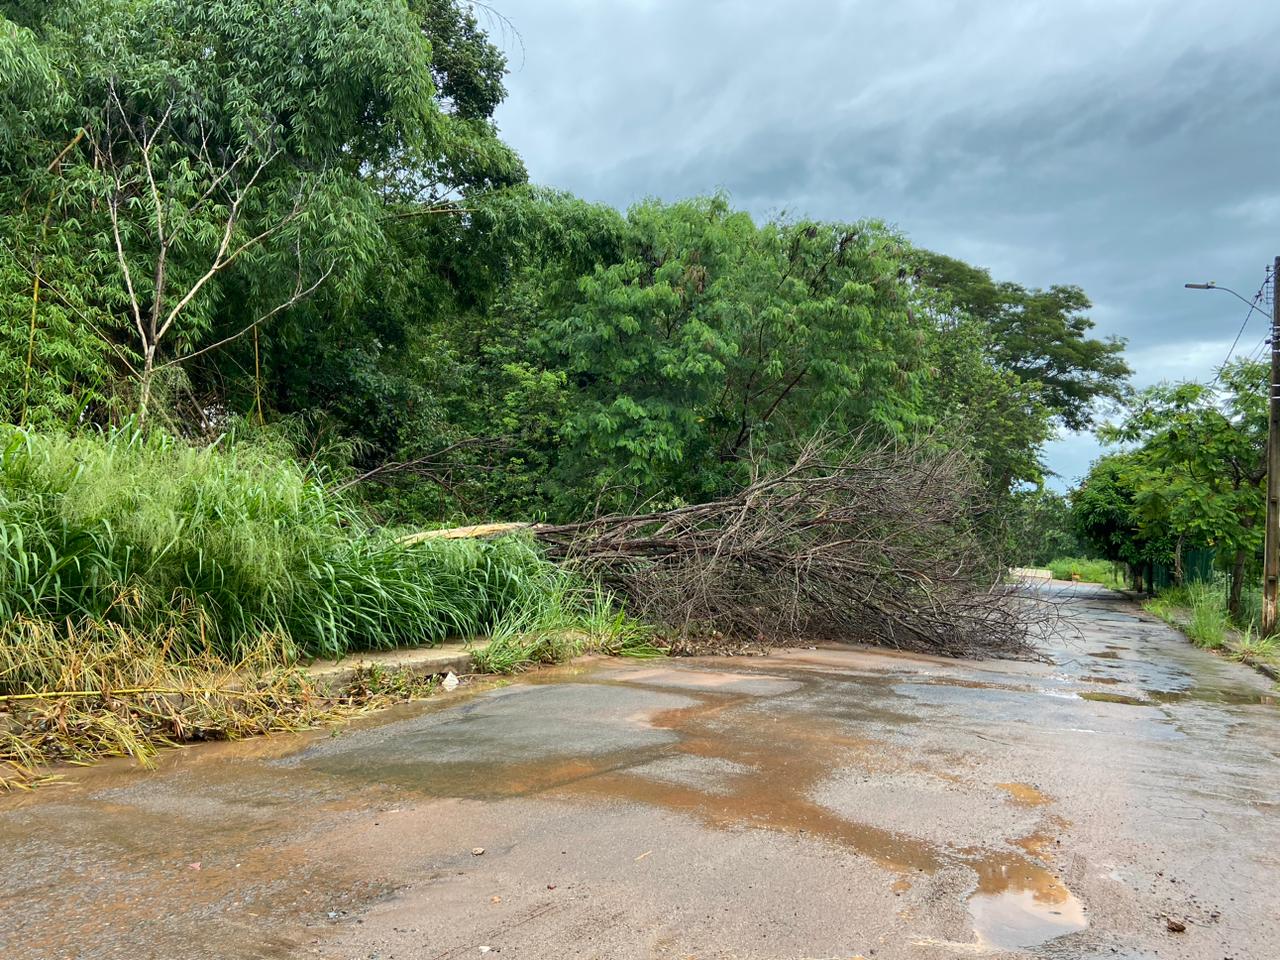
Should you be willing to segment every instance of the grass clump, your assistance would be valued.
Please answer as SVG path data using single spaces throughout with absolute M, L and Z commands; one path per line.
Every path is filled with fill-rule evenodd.
M 556 567 L 549 567 L 525 586 L 538 598 L 519 605 L 519 613 L 501 620 L 493 631 L 486 647 L 475 654 L 475 663 L 482 671 L 496 673 L 515 673 L 540 664 L 561 662 L 586 653 L 593 652 L 647 659 L 666 655 L 666 650 L 658 641 L 652 629 L 627 616 L 609 595 L 598 589 L 588 588 L 583 581 Z
M 1055 580 L 1071 580 L 1077 577 L 1084 582 L 1097 583 L 1115 589 L 1123 589 L 1124 581 L 1115 564 L 1105 560 L 1069 557 L 1052 560 L 1047 565 Z
M 1144 603 L 1143 608 L 1183 631 L 1197 646 L 1213 650 L 1221 649 L 1226 643 L 1231 626 L 1222 589 L 1210 583 L 1196 583 L 1170 588 Z
M 1245 630 L 1243 635 L 1231 646 L 1231 657 L 1246 663 L 1255 663 L 1260 661 L 1266 663 L 1274 663 L 1280 660 L 1280 636 L 1274 635 L 1267 637 L 1261 636 L 1251 627 Z

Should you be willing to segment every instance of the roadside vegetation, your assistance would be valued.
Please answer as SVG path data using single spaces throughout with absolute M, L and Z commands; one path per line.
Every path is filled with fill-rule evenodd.
M 1129 373 L 1120 340 L 1093 338 L 1087 295 L 1073 284 L 1031 289 L 912 242 L 880 220 L 755 219 L 723 194 L 616 209 L 532 184 L 492 119 L 505 94 L 506 58 L 485 32 L 485 5 L 426 0 L 371 5 L 360 0 L 75 0 L 54 4 L 0 1 L 0 738 L 0 759 L 26 778 L 41 760 L 146 752 L 162 741 L 227 736 L 320 722 L 353 705 L 319 696 L 299 668 L 307 658 L 487 635 L 483 667 L 506 672 L 592 650 L 648 656 L 710 640 L 760 646 L 820 629 L 866 641 L 964 652 L 1023 649 L 1026 626 L 1003 605 L 1002 572 L 1067 506 L 1040 492 L 1043 444 L 1059 429 L 1092 427 L 1100 402 L 1123 398 Z M 490 539 L 412 538 L 409 532 L 506 519 L 543 529 Z M 1074 544 L 1039 540 L 1055 556 L 1080 555 Z
M 1123 573 L 1117 565 L 1109 561 L 1079 557 L 1054 558 L 1045 565 L 1052 573 L 1054 579 L 1068 581 L 1077 579 L 1083 582 L 1096 583 L 1115 589 L 1120 589 L 1124 587 Z
M 1144 608 L 1182 630 L 1197 646 L 1217 651 L 1225 646 L 1232 627 L 1226 608 L 1224 591 L 1216 584 L 1198 583 L 1164 590 L 1157 596 L 1144 602 Z M 1248 625 L 1245 630 L 1252 632 L 1254 626 Z
M 396 530 L 376 526 L 343 496 L 326 491 L 325 476 L 269 449 L 226 439 L 214 446 L 198 447 L 130 426 L 69 436 L 0 427 L 0 618 L 60 622 L 85 620 L 116 623 L 131 631 L 175 630 L 170 642 L 178 654 L 201 647 L 230 660 L 245 657 L 267 635 L 280 637 L 282 657 L 338 657 L 349 651 L 438 643 L 447 637 L 486 635 L 505 616 L 525 617 L 549 603 L 548 578 L 558 575 L 527 539 L 469 540 L 429 539 L 403 545 Z
M 1268 367 L 1259 361 L 1241 357 L 1224 365 L 1212 383 L 1159 384 L 1131 396 L 1113 421 L 1099 428 L 1099 436 L 1118 448 L 1095 462 L 1082 482 L 1068 497 L 1069 529 L 1090 553 L 1126 572 L 1127 587 L 1149 595 L 1144 607 L 1183 631 L 1195 644 L 1266 668 L 1275 677 L 1278 638 L 1261 636 L 1261 556 L 1265 511 Z
M 481 660 L 487 669 L 506 672 L 591 650 L 654 656 L 661 651 L 606 596 L 545 559 L 529 538 L 401 540 L 400 532 L 376 526 L 342 495 L 328 492 L 325 476 L 268 447 L 227 438 L 203 449 L 129 423 L 116 429 L 65 434 L 0 427 L 0 784 L 31 782 L 45 763 L 127 754 L 146 759 L 158 745 L 180 740 L 228 738 L 311 726 L 418 689 L 374 684 L 335 698 L 316 690 L 302 666 L 307 659 L 378 648 L 434 644 L 451 637 L 493 637 Z
M 1250 591 L 1246 596 L 1245 610 L 1251 612 L 1242 620 L 1235 620 L 1229 615 L 1227 597 L 1228 584 L 1224 581 L 1213 583 L 1199 583 L 1163 590 L 1143 604 L 1144 608 L 1180 630 L 1196 645 L 1261 668 L 1275 679 L 1280 679 L 1280 636 L 1263 636 L 1259 631 L 1260 613 L 1260 591 Z

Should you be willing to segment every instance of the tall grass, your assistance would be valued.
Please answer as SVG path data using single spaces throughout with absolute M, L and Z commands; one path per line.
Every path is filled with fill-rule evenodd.
M 510 615 L 528 616 L 549 567 L 531 542 L 511 537 L 496 541 L 428 540 L 406 547 L 393 532 L 375 528 L 347 501 L 326 491 L 323 477 L 270 449 L 249 445 L 197 447 L 164 436 L 127 429 L 71 436 L 0 427 L 0 621 L 103 621 L 141 632 L 169 629 L 178 610 L 184 627 L 172 643 L 240 660 L 265 634 L 282 638 L 283 655 L 340 655 L 350 650 L 439 642 L 449 636 L 485 634 Z
M 486 672 L 511 673 L 544 663 L 562 662 L 589 651 L 644 659 L 662 656 L 668 651 L 656 641 L 653 630 L 629 617 L 609 595 L 597 589 L 589 589 L 583 582 L 556 568 L 551 568 L 530 584 L 538 592 L 539 602 L 522 604 L 516 614 L 500 621 L 492 633 L 488 644 L 474 655 L 476 664 Z

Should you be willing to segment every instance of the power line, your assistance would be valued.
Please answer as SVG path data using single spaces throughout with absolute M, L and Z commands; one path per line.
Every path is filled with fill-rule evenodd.
M 1219 366 L 1211 385 L 1218 382 L 1231 358 L 1255 310 L 1262 313 L 1259 305 L 1263 300 L 1264 294 L 1272 280 L 1271 267 L 1268 267 L 1263 280 L 1251 301 L 1246 301 L 1249 308 L 1223 362 Z M 1265 336 L 1262 344 L 1266 342 Z
M 1257 344 L 1250 352 L 1247 356 L 1247 359 L 1252 362 L 1260 361 L 1265 347 L 1268 345 L 1269 335 L 1264 335 Z

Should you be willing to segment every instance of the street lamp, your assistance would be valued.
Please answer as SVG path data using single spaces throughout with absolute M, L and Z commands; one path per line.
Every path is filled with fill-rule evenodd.
M 1251 311 L 1263 312 L 1257 305 L 1257 300 L 1250 300 L 1244 297 L 1236 291 L 1226 287 L 1220 286 L 1214 281 L 1209 281 L 1202 283 L 1185 283 L 1184 287 L 1188 289 L 1203 290 L 1220 290 L 1229 293 L 1234 296 L 1249 307 Z

